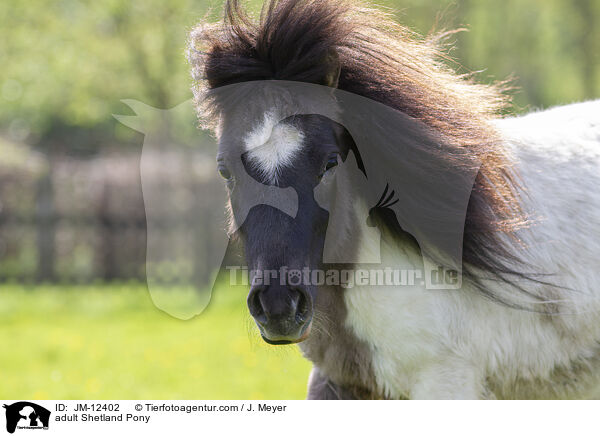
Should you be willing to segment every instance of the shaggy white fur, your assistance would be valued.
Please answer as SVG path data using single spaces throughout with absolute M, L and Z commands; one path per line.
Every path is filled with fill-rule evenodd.
M 556 314 L 535 313 L 502 306 L 468 290 L 430 291 L 421 286 L 394 288 L 355 287 L 346 291 L 345 300 L 348 311 L 346 326 L 370 347 L 375 375 L 380 393 L 392 398 L 599 398 L 600 370 L 600 100 L 561 107 L 520 117 L 496 121 L 496 125 L 505 138 L 525 190 L 523 197 L 525 209 L 535 218 L 535 225 L 518 233 L 523 245 L 514 249 L 532 266 L 532 270 L 549 274 L 545 279 L 563 287 L 558 289 L 539 284 L 523 283 L 533 293 L 543 296 L 549 301 L 545 304 L 515 299 L 539 308 L 542 313 L 551 307 Z M 417 254 L 400 253 L 383 243 L 382 258 L 389 260 L 385 266 L 396 268 L 417 268 L 420 260 Z M 366 243 L 362 250 L 378 249 Z M 499 288 L 498 292 L 511 292 Z

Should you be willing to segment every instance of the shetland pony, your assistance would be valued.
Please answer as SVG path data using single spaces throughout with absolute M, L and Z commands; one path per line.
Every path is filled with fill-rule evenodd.
M 294 116 L 281 118 L 272 114 L 290 102 L 252 101 L 252 111 L 235 111 L 235 106 L 211 97 L 211 92 L 248 82 L 277 81 L 300 82 L 346 92 L 384 105 L 425 127 L 422 135 L 434 138 L 435 158 L 454 168 L 452 157 L 458 150 L 479 161 L 467 204 L 462 231 L 462 285 L 460 289 L 431 291 L 418 282 L 400 288 L 365 284 L 349 287 L 333 284 L 292 284 L 290 273 L 282 283 L 252 283 L 247 304 L 264 340 L 272 344 L 298 343 L 304 355 L 315 364 L 307 387 L 309 399 L 406 399 L 597 398 L 600 394 L 600 189 L 600 102 L 581 103 L 508 119 L 498 116 L 508 102 L 500 85 L 482 85 L 453 72 L 440 61 L 445 55 L 437 48 L 444 34 L 421 40 L 384 13 L 350 0 L 267 0 L 257 21 L 248 16 L 235 0 L 225 3 L 225 19 L 219 24 L 200 23 L 191 33 L 188 52 L 201 122 L 213 129 L 219 140 L 219 170 L 233 193 L 242 171 L 264 185 L 296 190 L 298 211 L 294 217 L 266 205 L 254 207 L 236 228 L 250 270 L 310 271 L 322 268 L 330 216 L 339 216 L 346 223 L 359 219 L 359 206 L 368 212 L 369 224 L 382 232 L 379 244 L 357 235 L 339 239 L 339 252 L 359 254 L 380 249 L 382 267 L 412 269 L 423 263 L 420 241 L 398 222 L 396 211 L 403 207 L 390 193 L 402 193 L 404 186 L 393 186 L 369 205 L 339 179 L 336 183 L 336 209 L 323 209 L 314 194 L 350 156 L 356 160 L 367 151 L 358 149 L 347 126 L 311 110 L 294 111 Z M 390 162 L 402 161 L 401 149 L 387 151 Z M 231 155 L 243 155 L 243 166 L 232 164 Z

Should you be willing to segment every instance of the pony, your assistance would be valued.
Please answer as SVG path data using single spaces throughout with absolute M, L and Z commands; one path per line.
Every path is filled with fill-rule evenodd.
M 457 74 L 443 62 L 445 33 L 422 39 L 394 21 L 387 13 L 352 0 L 266 0 L 259 18 L 251 18 L 236 0 L 227 0 L 222 23 L 201 22 L 189 35 L 188 58 L 192 68 L 194 94 L 202 126 L 213 130 L 219 142 L 218 168 L 231 192 L 242 189 L 236 181 L 250 177 L 266 186 L 296 191 L 297 213 L 294 217 L 266 204 L 253 207 L 242 222 L 234 226 L 250 271 L 284 271 L 281 282 L 252 281 L 246 301 L 263 339 L 270 344 L 297 344 L 314 366 L 308 382 L 308 399 L 479 399 L 598 398 L 600 394 L 600 276 L 597 271 L 600 251 L 600 101 L 580 103 L 514 118 L 502 118 L 509 103 L 504 84 L 483 85 Z M 398 219 L 399 211 L 420 207 L 417 202 L 396 201 L 409 187 L 383 185 L 374 197 L 365 199 L 340 177 L 350 160 L 368 179 L 378 175 L 364 163 L 366 151 L 351 134 L 352 126 L 323 113 L 323 103 L 259 94 L 251 97 L 229 92 L 229 102 L 210 95 L 232 86 L 253 87 L 264 81 L 301 83 L 358 96 L 395 110 L 407 121 L 397 129 L 419 149 L 459 177 L 475 169 L 465 202 L 460 244 L 461 278 L 459 288 L 431 290 L 418 281 L 405 286 L 379 286 L 363 282 L 350 288 L 339 283 L 298 283 L 297 272 L 323 270 L 332 219 L 342 224 L 332 252 L 359 256 L 378 250 L 382 267 L 413 269 L 424 263 L 429 252 L 423 238 Z M 330 185 L 336 192 L 335 207 L 322 207 L 315 193 Z M 383 161 L 402 163 L 405 150 L 387 148 Z M 414 170 L 416 178 L 446 181 L 437 171 Z M 376 228 L 379 240 L 342 231 L 349 226 L 364 233 Z M 359 261 L 327 266 L 339 272 L 345 268 L 359 269 Z M 477 165 L 459 163 L 457 155 L 478 161 Z M 243 165 L 234 164 L 231 155 L 240 155 Z M 367 226 L 355 223 L 367 212 Z

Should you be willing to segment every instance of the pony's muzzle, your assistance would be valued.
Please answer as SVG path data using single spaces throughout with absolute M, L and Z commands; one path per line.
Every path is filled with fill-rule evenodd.
M 303 341 L 308 335 L 312 321 L 313 307 L 312 298 L 309 292 L 302 286 L 262 285 L 256 285 L 251 288 L 247 301 L 248 308 L 256 323 L 264 340 L 268 343 L 274 345 L 284 345 Z

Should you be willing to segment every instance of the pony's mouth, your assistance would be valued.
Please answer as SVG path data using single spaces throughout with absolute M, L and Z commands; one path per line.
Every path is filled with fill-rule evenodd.
M 271 345 L 289 345 L 302 342 L 307 339 L 311 331 L 312 321 L 310 321 L 303 327 L 299 336 L 297 339 L 289 338 L 281 338 L 271 339 L 267 337 L 261 328 L 259 328 L 261 335 L 262 339 L 267 343 Z

